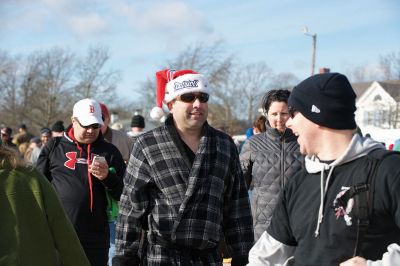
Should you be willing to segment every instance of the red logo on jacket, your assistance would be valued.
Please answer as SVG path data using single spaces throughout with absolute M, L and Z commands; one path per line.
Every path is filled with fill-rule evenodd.
M 77 152 L 68 152 L 64 155 L 66 156 L 68 160 L 64 163 L 64 166 L 72 170 L 75 170 L 76 163 L 84 164 L 88 164 L 87 159 L 85 158 L 77 158 Z

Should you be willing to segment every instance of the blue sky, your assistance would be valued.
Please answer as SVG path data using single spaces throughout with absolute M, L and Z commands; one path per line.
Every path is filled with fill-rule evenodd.
M 189 45 L 201 42 L 208 43 L 223 41 L 228 54 L 233 54 L 244 63 L 264 61 L 277 73 L 284 72 L 293 72 L 300 80 L 308 77 L 310 73 L 312 39 L 301 32 L 302 26 L 307 26 L 310 32 L 317 34 L 316 70 L 320 67 L 329 67 L 333 71 L 346 73 L 359 66 L 365 67 L 369 73 L 378 75 L 379 56 L 400 50 L 400 0 L 346 0 L 324 1 L 255 0 L 235 1 L 200 0 L 196 1 L 106 0 L 0 0 L 0 49 L 15 54 L 28 54 L 36 50 L 57 47 L 67 48 L 78 54 L 86 52 L 89 46 L 101 44 L 109 49 L 111 56 L 109 67 L 120 70 L 123 78 L 118 87 L 119 96 L 132 99 L 140 82 L 144 81 L 162 67 L 165 60 L 173 58 Z

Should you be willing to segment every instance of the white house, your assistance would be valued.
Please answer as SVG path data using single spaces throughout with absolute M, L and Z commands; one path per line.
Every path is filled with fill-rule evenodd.
M 369 133 L 374 138 L 388 144 L 393 142 L 395 139 L 400 138 L 400 80 L 393 81 L 377 81 L 366 83 L 357 83 L 351 84 L 357 95 L 356 104 L 357 108 L 356 115 L 356 122 L 364 134 Z

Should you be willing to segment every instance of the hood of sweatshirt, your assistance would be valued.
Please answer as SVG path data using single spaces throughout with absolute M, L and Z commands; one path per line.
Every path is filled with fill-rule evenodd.
M 305 158 L 305 166 L 308 173 L 317 173 L 323 170 L 327 170 L 333 167 L 346 163 L 364 156 L 368 154 L 372 151 L 378 149 L 382 149 L 386 148 L 380 143 L 370 138 L 364 138 L 357 134 L 355 134 L 352 139 L 349 145 L 343 154 L 331 163 L 327 164 L 322 162 L 315 156 L 311 156 L 307 155 Z
M 315 237 L 318 237 L 319 233 L 319 229 L 323 219 L 323 214 L 324 208 L 323 204 L 325 195 L 328 188 L 329 181 L 332 175 L 333 171 L 335 167 L 354 160 L 364 156 L 368 154 L 372 151 L 378 149 L 382 149 L 386 148 L 380 143 L 370 138 L 362 138 L 359 134 L 355 134 L 345 152 L 335 160 L 329 164 L 322 162 L 315 156 L 306 156 L 305 161 L 305 168 L 308 173 L 321 173 L 320 177 L 320 187 L 321 191 L 320 196 L 320 205 L 318 215 L 318 219 L 316 228 L 315 233 Z M 324 171 L 329 171 L 325 183 L 324 180 Z

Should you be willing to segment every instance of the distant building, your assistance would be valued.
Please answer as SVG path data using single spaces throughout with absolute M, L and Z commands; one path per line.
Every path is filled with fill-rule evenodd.
M 357 108 L 356 115 L 356 121 L 361 129 L 368 127 L 375 127 L 383 129 L 393 129 L 400 128 L 400 80 L 393 81 L 378 81 L 362 83 L 356 83 L 352 84 L 353 87 L 357 96 L 356 104 Z
M 400 138 L 400 80 L 395 80 L 391 81 L 378 81 L 358 83 L 353 83 L 352 85 L 357 97 L 356 102 L 357 110 L 355 116 L 357 124 L 360 128 L 363 134 L 370 134 L 374 139 L 385 143 L 386 147 L 394 143 L 395 140 Z

